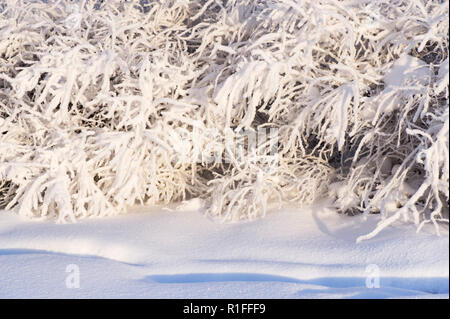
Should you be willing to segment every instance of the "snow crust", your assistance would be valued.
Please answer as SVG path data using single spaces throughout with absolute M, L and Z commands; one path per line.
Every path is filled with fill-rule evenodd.
M 325 206 L 318 206 L 307 209 L 286 208 L 268 213 L 267 218 L 251 222 L 220 224 L 203 217 L 198 202 L 187 202 L 184 209 L 163 210 L 157 209 L 137 209 L 127 215 L 102 219 L 86 219 L 73 224 L 58 225 L 50 221 L 29 221 L 5 211 L 0 212 L 0 298 L 318 298 L 448 298 L 449 280 L 449 244 L 448 229 L 438 238 L 427 225 L 417 236 L 413 225 L 398 224 L 384 230 L 382 236 L 357 244 L 355 238 L 373 228 L 378 219 L 372 215 L 366 220 L 357 216 L 349 218 L 337 214 Z M 70 289 L 66 287 L 68 265 L 79 266 L 80 289 Z M 374 266 L 379 268 L 380 288 L 366 288 L 366 282 Z

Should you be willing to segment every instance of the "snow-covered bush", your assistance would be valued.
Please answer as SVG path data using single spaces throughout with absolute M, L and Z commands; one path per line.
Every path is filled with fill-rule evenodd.
M 439 222 L 448 222 L 449 176 L 448 0 L 380 0 L 374 1 L 332 0 L 308 1 L 286 0 L 260 0 L 54 1 L 0 0 L 0 208 L 13 209 L 23 216 L 56 218 L 62 222 L 84 217 L 117 214 L 136 204 L 168 203 L 191 197 L 204 197 L 208 202 L 210 215 L 228 221 L 263 216 L 270 202 L 291 200 L 305 206 L 321 197 L 333 196 L 337 209 L 343 212 L 380 213 L 380 225 L 363 239 L 370 238 L 399 218 L 415 222 L 419 228 L 430 221 L 439 233 Z M 274 137 L 259 140 L 255 148 L 249 143 L 243 145 L 244 157 L 232 150 L 242 137 L 270 130 L 277 132 Z

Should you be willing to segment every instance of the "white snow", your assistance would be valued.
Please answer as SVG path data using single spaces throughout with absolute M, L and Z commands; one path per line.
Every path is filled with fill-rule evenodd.
M 402 97 L 408 97 L 414 94 L 419 93 L 421 89 L 425 88 L 430 80 L 430 67 L 423 61 L 415 57 L 408 55 L 404 55 L 395 61 L 390 69 L 385 74 L 382 79 L 386 88 L 376 96 L 368 100 L 369 101 L 363 116 L 366 120 L 373 119 L 372 123 L 375 123 L 377 118 L 376 114 L 381 112 L 390 113 L 404 105 L 402 102 Z
M 397 224 L 384 230 L 376 238 L 356 244 L 357 237 L 371 231 L 380 219 L 370 214 L 366 221 L 359 216 L 342 216 L 323 205 L 306 209 L 286 208 L 269 212 L 266 218 L 250 222 L 220 224 L 203 216 L 199 200 L 185 203 L 172 210 L 152 209 L 138 209 L 127 215 L 100 219 L 85 219 L 73 224 L 56 224 L 52 221 L 29 221 L 7 211 L 0 211 L 0 298 L 254 298 L 449 298 L 449 243 L 448 226 L 443 226 L 441 237 L 435 235 L 431 226 L 427 224 L 418 235 L 414 225 Z M 79 269 L 80 288 L 66 288 L 66 281 L 74 269 Z M 367 288 L 366 281 L 379 270 L 380 288 Z
M 399 87 L 406 86 L 415 80 L 416 80 L 423 85 L 426 85 L 430 74 L 429 67 L 426 63 L 419 59 L 409 55 L 405 55 L 400 58 L 393 64 L 392 68 L 383 78 L 384 82 L 386 86 L 392 86 Z

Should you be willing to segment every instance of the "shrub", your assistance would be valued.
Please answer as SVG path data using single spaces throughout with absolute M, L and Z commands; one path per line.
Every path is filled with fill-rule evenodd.
M 0 3 L 0 206 L 28 217 L 56 218 L 58 222 L 74 221 L 79 218 L 120 213 L 132 205 L 166 203 L 199 196 L 207 199 L 209 215 L 228 221 L 264 216 L 269 202 L 291 200 L 305 206 L 322 197 L 333 197 L 336 208 L 343 213 L 380 213 L 380 223 L 374 231 L 358 240 L 370 238 L 400 218 L 413 221 L 419 228 L 431 221 L 439 234 L 439 223 L 448 222 L 449 174 L 448 1 L 434 0 L 320 1 L 270 0 L 67 1 L 7 0 Z M 264 130 L 277 132 L 274 138 L 265 139 L 254 148 L 243 142 L 244 157 L 232 150 L 234 141 Z M 220 154 L 214 161 L 208 160 L 212 149 Z

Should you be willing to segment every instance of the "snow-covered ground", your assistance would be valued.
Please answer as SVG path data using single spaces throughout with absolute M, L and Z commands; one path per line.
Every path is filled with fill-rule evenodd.
M 401 224 L 388 228 L 371 240 L 355 244 L 356 237 L 372 230 L 378 220 L 375 215 L 362 222 L 360 217 L 341 216 L 323 206 L 300 210 L 291 208 L 269 213 L 264 219 L 243 223 L 221 224 L 204 217 L 196 202 L 177 209 L 141 209 L 125 215 L 103 219 L 87 219 L 74 224 L 56 224 L 52 221 L 29 221 L 5 211 L 0 211 L 0 298 L 266 298 L 449 298 L 449 242 L 448 227 L 444 229 L 441 238 L 434 235 L 430 227 L 415 235 L 415 226 Z M 79 288 L 67 288 L 75 285 L 79 274 Z

